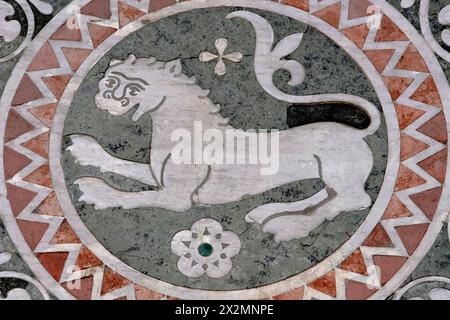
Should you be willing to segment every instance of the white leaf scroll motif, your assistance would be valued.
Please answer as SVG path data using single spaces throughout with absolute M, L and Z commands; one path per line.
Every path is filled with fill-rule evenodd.
M 273 76 L 276 71 L 281 70 L 289 71 L 291 79 L 288 83 L 291 86 L 298 86 L 306 79 L 306 71 L 303 65 L 298 61 L 291 59 L 286 59 L 287 56 L 297 50 L 300 46 L 303 37 L 303 33 L 296 33 L 286 37 L 275 44 L 275 37 L 273 28 L 267 20 L 257 14 L 243 10 L 230 13 L 225 17 L 228 19 L 240 18 L 250 22 L 254 29 L 256 36 L 256 40 L 254 64 L 255 72 L 257 80 L 263 89 L 273 97 L 282 101 L 299 104 L 309 105 L 313 103 L 327 103 L 331 102 L 336 103 L 340 102 L 354 105 L 365 111 L 369 116 L 371 120 L 371 125 L 365 130 L 372 134 L 377 131 L 380 125 L 380 114 L 378 109 L 374 104 L 359 96 L 344 94 L 323 94 L 299 96 L 289 94 L 280 90 L 273 82 Z
M 8 3 L 0 0 L 0 36 L 4 41 L 8 43 L 13 41 L 20 35 L 21 27 L 20 23 L 15 20 L 7 21 L 7 18 L 12 16 L 15 12 L 14 8 Z
M 438 16 L 438 20 L 440 24 L 446 26 L 450 26 L 450 5 L 445 6 L 440 12 Z M 450 29 L 447 29 L 442 32 L 441 37 L 442 41 L 447 45 L 450 46 Z

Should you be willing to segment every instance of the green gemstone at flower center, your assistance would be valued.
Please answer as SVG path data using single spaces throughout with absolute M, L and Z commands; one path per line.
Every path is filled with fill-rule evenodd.
M 213 251 L 213 248 L 211 244 L 207 243 L 203 243 L 198 247 L 198 251 L 201 256 L 206 257 L 211 256 Z

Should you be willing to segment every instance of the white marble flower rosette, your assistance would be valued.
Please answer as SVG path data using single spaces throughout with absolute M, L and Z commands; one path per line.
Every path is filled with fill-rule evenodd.
M 177 263 L 177 266 L 180 272 L 189 277 L 199 277 L 205 274 L 212 278 L 221 278 L 230 272 L 233 266 L 231 258 L 235 256 L 239 253 L 241 247 L 241 243 L 238 236 L 234 233 L 230 231 L 224 231 L 222 225 L 214 219 L 205 218 L 197 221 L 192 226 L 190 230 L 183 230 L 175 234 L 171 243 L 171 248 L 173 252 L 180 257 Z

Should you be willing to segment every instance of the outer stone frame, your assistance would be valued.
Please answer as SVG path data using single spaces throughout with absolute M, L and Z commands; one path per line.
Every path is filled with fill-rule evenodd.
M 81 5 L 81 15 L 102 18 L 120 29 L 89 22 L 82 26 L 81 40 L 76 39 L 63 28 L 68 15 L 63 12 L 53 19 L 33 42 L 18 64 L 1 100 L 1 131 L 5 140 L 0 173 L 8 185 L 1 185 L 1 203 L 7 212 L 0 213 L 21 254 L 45 286 L 60 298 L 118 298 L 123 297 L 141 299 L 174 296 L 178 298 L 274 298 L 287 299 L 314 298 L 325 299 L 384 298 L 395 290 L 412 271 L 431 246 L 448 212 L 448 187 L 441 185 L 445 182 L 448 151 L 446 147 L 448 134 L 444 114 L 449 106 L 449 87 L 437 61 L 420 36 L 398 12 L 383 0 L 372 0 L 384 14 L 380 30 L 373 35 L 367 30 L 367 6 L 355 4 L 348 0 L 315 0 L 283 1 L 283 5 L 268 1 L 244 1 L 226 0 L 207 1 L 193 0 L 172 5 L 172 1 L 159 1 L 138 5 L 134 0 L 124 1 L 111 0 L 110 17 L 105 19 L 105 9 L 97 0 L 72 2 Z M 301 274 L 275 284 L 248 290 L 213 292 L 176 287 L 140 274 L 111 256 L 79 222 L 64 198 L 65 187 L 59 162 L 59 144 L 65 112 L 77 87 L 87 72 L 106 50 L 148 19 L 152 20 L 193 8 L 219 5 L 247 6 L 281 13 L 293 17 L 303 16 L 339 44 L 358 61 L 374 85 L 384 109 L 388 128 L 390 146 L 387 175 L 377 201 L 368 218 L 353 236 L 333 255 Z M 18 117 L 35 128 L 14 135 L 10 128 L 11 118 Z M 56 63 L 46 70 L 38 66 L 40 56 L 53 52 Z M 85 62 L 75 61 L 73 53 L 62 50 L 63 46 L 85 50 Z M 73 290 L 67 283 L 73 280 L 81 281 L 82 290 Z M 47 162 L 48 133 L 51 126 L 50 167 Z M 424 150 L 417 149 L 417 139 L 428 146 Z M 12 104 L 14 111 L 5 119 Z M 146 16 L 146 12 L 162 9 Z M 79 271 L 67 267 L 77 265 Z M 58 194 L 59 205 L 53 191 Z

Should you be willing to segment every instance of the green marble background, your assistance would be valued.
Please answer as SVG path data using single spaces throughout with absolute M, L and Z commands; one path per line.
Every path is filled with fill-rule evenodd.
M 207 206 L 196 206 L 184 213 L 152 208 L 125 210 L 118 208 L 98 210 L 77 201 L 81 193 L 72 181 L 82 176 L 100 176 L 120 190 L 133 191 L 148 189 L 141 184 L 112 175 L 102 174 L 95 168 L 76 165 L 72 156 L 66 151 L 62 161 L 66 179 L 75 207 L 88 228 L 109 251 L 134 268 L 151 276 L 181 286 L 201 289 L 228 290 L 251 288 L 280 281 L 303 271 L 330 255 L 352 235 L 367 215 L 368 210 L 343 213 L 333 221 L 320 226 L 307 238 L 276 244 L 271 235 L 263 233 L 255 226 L 244 222 L 245 213 L 262 204 L 272 202 L 287 202 L 305 199 L 324 187 L 320 180 L 302 181 L 269 191 L 257 197 L 225 205 Z M 130 119 L 130 113 L 118 118 L 95 106 L 94 97 L 111 59 L 125 59 L 131 52 L 139 58 L 154 57 L 161 62 L 181 58 L 184 74 L 197 77 L 197 84 L 212 91 L 209 95 L 214 104 L 221 104 L 221 115 L 230 118 L 230 124 L 236 128 L 249 129 L 286 129 L 301 119 L 287 119 L 290 104 L 281 102 L 268 95 L 257 83 L 253 65 L 256 38 L 252 26 L 244 20 L 226 20 L 225 15 L 240 8 L 220 8 L 192 11 L 167 18 L 149 25 L 129 36 L 106 54 L 90 72 L 74 98 L 65 122 L 64 136 L 83 133 L 95 137 L 110 154 L 123 159 L 148 163 L 150 149 L 151 121 L 150 114 L 135 123 Z M 305 32 L 302 44 L 290 57 L 304 64 L 307 78 L 300 86 L 291 88 L 286 84 L 290 77 L 286 72 L 277 72 L 274 83 L 293 94 L 346 93 L 361 96 L 379 105 L 375 92 L 361 70 L 345 52 L 325 36 L 313 28 L 286 17 L 262 11 L 254 11 L 269 21 L 274 28 L 277 41 L 295 32 Z M 176 265 L 178 258 L 170 249 L 171 239 L 176 232 L 189 228 L 196 221 L 207 216 L 221 222 L 225 229 L 239 234 L 242 244 L 241 252 L 233 259 L 233 270 L 221 279 L 212 279 L 205 275 L 199 278 L 188 278 L 178 271 Z M 380 130 L 367 140 L 375 156 L 374 168 L 365 188 L 375 201 L 383 180 L 387 156 L 387 134 L 384 123 Z M 227 74 L 221 77 L 214 74 L 215 62 L 205 63 L 198 60 L 201 51 L 215 52 L 214 41 L 219 37 L 227 38 L 230 44 L 226 52 L 240 51 L 245 57 L 240 64 L 227 63 Z M 315 110 L 330 122 L 331 112 L 327 108 Z M 359 113 L 349 112 L 345 115 L 358 118 Z M 72 142 L 67 138 L 63 150 Z M 303 116 L 291 112 L 292 118 Z
M 405 282 L 405 284 L 415 279 L 427 276 L 435 275 L 439 276 L 450 277 L 450 254 L 447 227 L 444 227 L 432 248 L 417 268 Z M 0 251 L 6 251 L 12 253 L 12 259 L 7 263 L 0 266 L 0 271 L 10 270 L 19 272 L 33 276 L 33 274 L 23 261 L 17 252 L 9 236 L 0 220 Z M 47 3 L 51 3 L 55 9 L 51 15 L 47 16 L 41 14 L 33 8 L 36 19 L 36 30 L 35 34 L 55 15 L 71 1 L 67 0 L 46 0 Z M 432 0 L 430 10 L 430 23 L 434 34 L 437 40 L 440 41 L 439 34 L 445 28 L 437 23 L 437 14 L 444 6 L 448 4 L 448 0 Z M 418 15 L 418 2 L 412 7 L 408 9 L 401 9 L 399 0 L 387 0 L 395 7 L 419 30 Z M 7 62 L 0 64 L 0 95 L 16 63 L 20 56 Z M 440 284 L 436 283 L 434 284 L 419 286 L 404 296 L 406 297 L 421 296 L 426 297 L 429 287 L 443 286 Z M 0 279 L 0 291 L 4 292 L 11 288 L 24 286 L 27 284 L 17 282 L 11 279 Z M 450 65 L 438 57 L 447 76 L 450 77 Z M 5 52 L 5 45 L 0 39 L 0 52 Z M 23 21 L 23 13 L 21 18 L 20 13 L 16 16 Z M 36 298 L 39 296 L 35 293 L 31 295 Z M 12 4 L 13 0 L 4 0 Z M 145 158 L 142 154 L 141 159 Z M 135 186 L 138 188 L 143 186 Z

